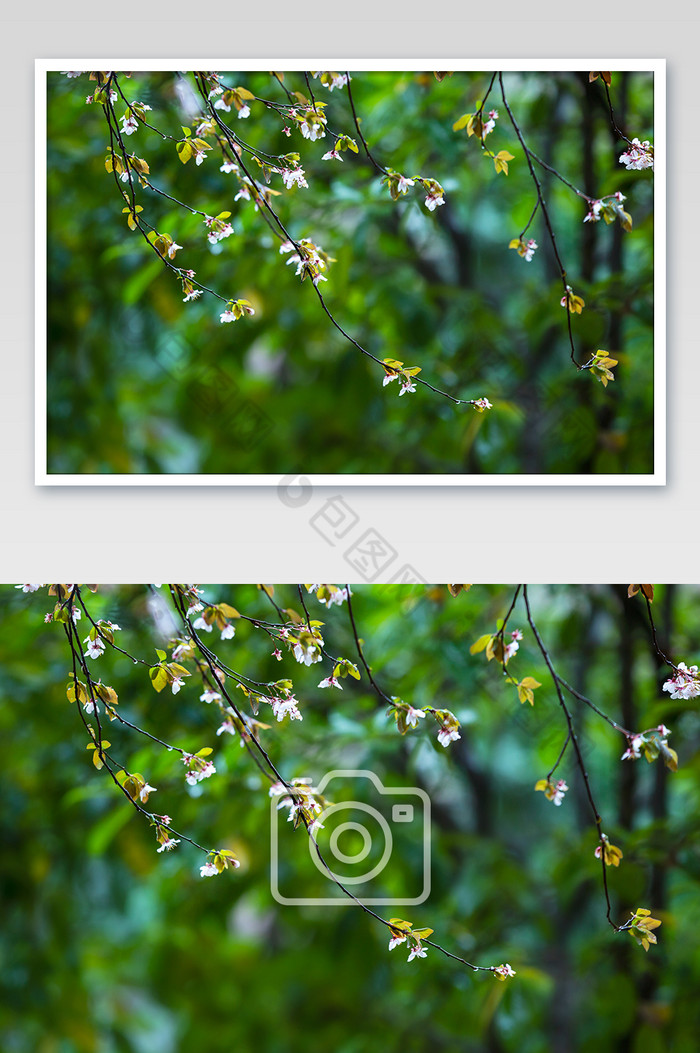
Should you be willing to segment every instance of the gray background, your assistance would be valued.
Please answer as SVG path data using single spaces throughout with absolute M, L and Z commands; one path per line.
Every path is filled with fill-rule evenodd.
M 175 573 L 179 580 L 363 579 L 377 570 L 354 571 L 344 553 L 369 531 L 375 531 L 396 554 L 376 577 L 388 581 L 405 568 L 428 579 L 549 580 L 698 580 L 700 421 L 698 155 L 697 113 L 699 23 L 680 2 L 570 5 L 505 1 L 487 8 L 407 2 L 291 5 L 268 0 L 263 6 L 267 21 L 226 20 L 226 7 L 197 8 L 183 2 L 109 10 L 113 20 L 98 18 L 94 4 L 65 3 L 45 9 L 46 20 L 4 19 L 0 71 L 4 118 L 1 172 L 5 250 L 0 256 L 2 297 L 2 487 L 0 491 L 0 570 L 4 578 L 100 578 L 104 580 L 162 580 Z M 323 58 L 562 57 L 667 58 L 668 209 L 667 220 L 668 485 L 664 487 L 430 487 L 282 489 L 239 487 L 34 487 L 34 311 L 33 286 L 34 58 L 158 57 Z M 327 499 L 344 493 L 354 524 L 342 538 L 317 531 Z M 499 21 L 479 17 L 499 13 Z

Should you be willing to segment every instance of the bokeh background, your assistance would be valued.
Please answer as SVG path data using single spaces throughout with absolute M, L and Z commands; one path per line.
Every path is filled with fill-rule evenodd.
M 515 154 L 508 177 L 496 174 L 474 140 L 452 130 L 452 123 L 484 97 L 490 74 L 458 72 L 438 83 L 432 73 L 357 73 L 351 83 L 364 132 L 381 163 L 405 173 L 436 177 L 446 189 L 446 205 L 429 214 L 415 191 L 395 203 L 365 158 L 345 152 L 343 162 L 321 160 L 330 140 L 287 139 L 260 103 L 235 127 L 257 150 L 299 151 L 309 184 L 273 199 L 294 237 L 310 236 L 336 259 L 322 290 L 339 322 L 373 354 L 423 366 L 423 377 L 466 398 L 488 396 L 495 408 L 482 416 L 423 390 L 398 399 L 397 384 L 381 387 L 382 374 L 331 327 L 310 287 L 301 286 L 251 202 L 233 202 L 234 185 L 212 156 L 200 167 L 179 164 L 172 143 L 141 127 L 128 141 L 129 148 L 149 161 L 153 181 L 174 196 L 212 214 L 231 209 L 235 235 L 210 248 L 200 219 L 144 189 L 140 198 L 150 222 L 185 246 L 175 260 L 225 296 L 246 296 L 255 304 L 256 316 L 225 326 L 218 323 L 219 302 L 207 297 L 183 305 L 179 282 L 126 226 L 113 178 L 103 169 L 107 142 L 101 109 L 84 104 L 94 82 L 48 73 L 48 472 L 53 473 L 423 473 L 427 474 L 646 473 L 653 471 L 653 174 L 624 170 L 600 80 L 589 85 L 587 72 L 505 73 L 507 94 L 529 146 L 592 197 L 623 191 L 635 229 L 582 222 L 586 208 L 574 193 L 544 171 L 542 181 L 570 282 L 588 306 L 573 322 L 580 357 L 602 346 L 619 358 L 615 381 L 607 389 L 571 367 L 558 272 L 540 215 L 529 232 L 541 246 L 529 264 L 507 247 L 526 225 L 536 199 L 528 171 L 498 93 L 489 98 L 501 116 L 486 145 Z M 612 89 L 618 123 L 632 137 L 653 138 L 653 75 L 614 72 Z M 185 120 L 172 73 L 135 73 L 125 84 L 129 96 L 151 104 L 153 124 L 176 136 Z M 334 129 L 354 133 L 345 90 L 328 93 L 314 80 Z M 284 94 L 267 73 L 228 73 L 223 78 L 281 102 Z M 288 73 L 284 84 L 305 91 L 302 74 Z
M 188 789 L 178 758 L 115 724 L 108 727 L 115 757 L 159 787 L 150 804 L 201 844 L 232 847 L 243 861 L 240 871 L 205 880 L 199 877 L 200 854 L 184 842 L 171 854 L 157 855 L 153 832 L 90 761 L 84 727 L 64 694 L 70 662 L 62 629 L 42 621 L 54 603 L 44 591 L 26 597 L 10 586 L 0 588 L 0 845 L 3 924 L 0 933 L 0 1049 L 12 1053 L 168 1053 L 191 1048 L 223 1053 L 238 1048 L 274 1053 L 387 1053 L 424 1050 L 553 1053 L 695 1053 L 698 1029 L 700 889 L 700 723 L 696 702 L 673 701 L 660 689 L 666 674 L 652 648 L 643 600 L 626 598 L 626 586 L 531 586 L 532 611 L 559 672 L 616 720 L 637 731 L 665 722 L 681 763 L 674 775 L 658 764 L 620 762 L 625 740 L 581 705 L 573 711 L 606 833 L 625 853 L 620 869 L 608 871 L 615 920 L 644 905 L 663 921 L 658 945 L 645 954 L 626 933 L 615 935 L 605 920 L 595 835 L 581 779 L 568 755 L 560 771 L 571 787 L 560 809 L 532 789 L 556 759 L 564 734 L 559 707 L 519 605 L 509 623 L 525 632 L 510 671 L 540 680 L 535 707 L 521 705 L 494 664 L 468 650 L 507 610 L 513 586 L 477 586 L 453 599 L 444 587 L 356 586 L 353 606 L 369 660 L 381 686 L 415 705 L 449 707 L 463 721 L 462 739 L 443 750 L 428 722 L 402 739 L 365 681 L 343 680 L 343 692 L 318 690 L 319 668 L 274 661 L 268 637 L 240 622 L 233 641 L 210 641 L 229 663 L 258 681 L 292 676 L 305 719 L 263 731 L 263 741 L 286 775 L 320 776 L 333 767 L 369 767 L 389 786 L 422 786 L 433 800 L 433 891 L 425 905 L 385 910 L 436 930 L 435 939 L 474 962 L 510 962 L 518 976 L 503 985 L 486 973 L 475 976 L 433 950 L 409 965 L 402 948 L 389 952 L 384 930 L 353 908 L 280 907 L 269 892 L 268 791 L 247 754 L 230 736 L 215 737 L 219 714 L 201 702 L 194 678 L 177 695 L 153 693 L 145 668 L 118 654 L 99 659 L 99 675 L 118 690 L 122 716 L 187 749 L 215 746 L 216 776 Z M 700 586 L 657 587 L 653 608 L 661 647 L 676 660 L 695 662 L 700 636 Z M 120 644 L 147 660 L 159 642 L 144 586 L 105 586 L 87 600 L 92 613 L 121 624 Z M 256 586 L 210 585 L 204 594 L 260 619 L 274 613 Z M 310 612 L 325 621 L 324 636 L 331 653 L 353 656 L 346 608 L 326 610 L 309 596 Z M 277 586 L 274 599 L 282 606 L 300 608 L 295 586 Z M 413 876 L 419 861 L 409 851 L 400 863 Z M 391 891 L 395 869 L 381 879 Z

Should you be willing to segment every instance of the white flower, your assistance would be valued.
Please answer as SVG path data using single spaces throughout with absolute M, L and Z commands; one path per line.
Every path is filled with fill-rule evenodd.
M 335 147 L 322 155 L 321 159 L 325 160 L 330 159 L 335 159 L 343 161 L 342 155 L 338 149 Z
M 568 789 L 567 783 L 563 780 L 559 780 L 555 786 L 555 791 L 551 798 L 552 802 L 555 806 L 560 806 L 563 800 L 564 796 Z
M 224 98 L 219 98 L 214 104 L 214 108 L 226 111 L 226 112 L 230 112 L 231 106 L 225 102 Z
M 442 189 L 438 192 L 434 190 L 428 193 L 425 199 L 425 205 L 430 211 L 434 211 L 437 206 L 445 205 L 443 204 L 445 203 Z
M 412 960 L 417 957 L 425 958 L 427 955 L 425 948 L 418 942 L 411 948 L 408 959 L 408 963 Z
M 600 218 L 600 213 L 603 206 L 603 201 L 598 199 L 589 202 L 589 212 L 584 218 L 583 222 L 598 222 Z
M 322 688 L 335 687 L 342 690 L 342 686 L 337 678 L 333 676 L 329 676 L 323 680 L 318 684 L 318 688 Z
M 197 630 L 208 632 L 212 632 L 212 624 L 209 623 L 202 617 L 196 619 L 193 623 L 193 628 Z
M 172 693 L 174 694 L 178 693 L 181 688 L 184 684 L 184 679 L 181 677 L 175 677 L 171 683 Z
M 163 842 L 157 850 L 158 853 L 171 850 L 175 847 L 180 843 L 180 839 L 169 838 Z
M 227 173 L 231 172 L 238 171 L 238 167 L 233 161 L 226 159 L 220 167 L 220 171 Z
M 238 119 L 243 119 L 249 117 L 250 113 L 250 109 L 248 105 L 244 104 L 238 111 Z
M 221 323 L 229 323 L 236 320 L 234 313 L 228 309 L 220 315 L 220 319 Z
M 61 71 L 61 75 L 65 75 L 69 79 L 75 78 L 81 75 L 81 71 Z
M 171 259 L 174 258 L 176 252 L 180 249 L 182 249 L 182 246 L 177 244 L 174 242 L 168 247 L 167 254 Z
M 204 694 L 199 696 L 200 702 L 218 702 L 221 696 L 218 691 L 215 691 L 211 688 L 204 688 Z
M 138 119 L 131 113 L 122 117 L 122 132 L 127 135 L 133 134 L 138 129 Z
M 406 393 L 416 392 L 416 386 L 411 378 L 406 378 L 402 377 L 401 388 L 399 392 L 399 397 Z
M 157 788 L 153 787 L 146 783 L 141 789 L 139 795 L 141 801 L 144 802 L 147 800 L 149 794 L 153 792 L 157 792 Z
M 308 184 L 304 177 L 305 173 L 302 168 L 298 167 L 293 169 L 289 168 L 279 170 L 286 188 L 289 189 L 296 183 L 300 187 L 308 187 Z
M 269 699 L 274 715 L 280 723 L 288 713 L 291 720 L 302 720 L 303 718 L 298 708 L 297 700 L 293 696 L 285 700 L 273 698 Z
M 202 289 L 193 289 L 183 298 L 183 302 L 187 302 L 199 298 L 202 294 Z
M 408 188 L 414 185 L 414 180 L 408 178 L 401 175 L 398 180 L 397 187 L 397 193 L 404 194 L 408 193 Z
M 224 733 L 227 733 L 232 735 L 236 735 L 236 730 L 235 726 L 230 718 L 222 723 L 216 731 L 217 737 Z
M 407 708 L 405 720 L 407 724 L 412 727 L 416 727 L 420 718 L 424 718 L 426 713 L 422 710 L 416 709 L 409 705 Z
M 459 732 L 454 728 L 453 728 L 446 725 L 442 726 L 438 734 L 438 741 L 443 747 L 447 747 L 450 742 L 461 738 Z
M 628 741 L 628 747 L 623 754 L 621 759 L 626 760 L 637 760 L 641 755 L 641 749 L 644 739 L 643 735 L 635 735 L 630 739 Z
M 407 937 L 404 935 L 399 935 L 391 937 L 388 947 L 389 950 L 393 950 L 397 946 L 403 942 L 405 942 Z
M 533 239 L 529 239 L 526 245 L 526 249 L 522 257 L 527 261 L 531 261 L 538 246 L 537 242 Z
M 14 586 L 17 589 L 21 589 L 25 593 L 34 593 L 43 586 L 39 584 L 22 584 Z
M 312 644 L 304 646 L 301 642 L 297 642 L 294 646 L 293 651 L 295 658 L 298 662 L 307 666 L 322 660 L 322 655 L 316 646 Z
M 221 631 L 221 639 L 223 640 L 233 638 L 235 635 L 235 627 L 229 622 Z
M 325 136 L 325 128 L 323 124 L 314 122 L 310 124 L 304 121 L 300 126 L 303 137 L 312 141 Z
M 516 975 L 515 971 L 511 967 L 508 963 L 506 963 L 494 968 L 494 973 L 499 979 L 503 980 L 509 977 Z
M 383 386 L 385 386 L 392 381 L 397 379 L 399 374 L 395 372 L 385 374 L 383 381 Z
M 639 170 L 649 168 L 653 168 L 654 161 L 653 152 L 653 148 L 648 140 L 642 142 L 635 137 L 629 147 L 619 158 L 620 163 L 624 164 L 627 170 Z
M 105 651 L 105 644 L 101 637 L 97 637 L 93 640 L 88 636 L 84 641 L 87 647 L 85 655 L 95 659 L 99 658 Z
M 473 404 L 476 409 L 481 412 L 492 408 L 492 405 L 488 399 L 484 397 L 475 400 Z
M 213 862 L 208 862 L 200 867 L 200 875 L 203 877 L 213 876 L 217 876 L 219 872 L 216 866 Z
M 688 668 L 684 662 L 680 662 L 673 677 L 666 681 L 663 685 L 663 690 L 669 692 L 672 699 L 689 699 L 700 695 L 700 678 L 697 665 Z

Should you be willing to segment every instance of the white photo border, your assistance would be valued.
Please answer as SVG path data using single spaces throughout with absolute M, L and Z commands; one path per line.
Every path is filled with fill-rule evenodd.
M 496 486 L 666 486 L 666 59 L 599 58 L 551 59 L 522 58 L 510 59 L 426 59 L 404 58 L 398 59 L 310 58 L 306 59 L 166 58 L 83 58 L 35 59 L 35 486 L 276 486 L 282 474 L 66 474 L 47 472 L 47 311 L 46 307 L 47 251 L 46 165 L 47 135 L 46 74 L 74 67 L 125 69 L 142 72 L 194 69 L 230 69 L 235 64 L 242 72 L 268 70 L 273 60 L 276 68 L 291 72 L 318 68 L 366 71 L 424 71 L 436 66 L 457 71 L 553 71 L 607 69 L 623 72 L 652 72 L 654 79 L 654 471 L 647 474 L 578 475 L 574 474 L 461 475 L 305 474 L 304 478 L 313 486 L 447 486 L 451 487 Z

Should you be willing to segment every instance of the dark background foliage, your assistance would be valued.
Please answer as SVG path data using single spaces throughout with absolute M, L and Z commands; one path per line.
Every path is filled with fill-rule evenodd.
M 482 416 L 421 390 L 399 399 L 397 383 L 382 389 L 380 368 L 365 359 L 332 328 L 308 283 L 301 286 L 251 202 L 233 203 L 234 184 L 213 155 L 200 167 L 179 164 L 173 144 L 140 127 L 127 146 L 149 162 L 153 181 L 171 194 L 213 214 L 230 208 L 235 235 L 211 249 L 200 220 L 145 190 L 139 197 L 149 221 L 185 247 L 175 260 L 225 296 L 247 296 L 257 315 L 224 327 L 217 319 L 223 305 L 209 297 L 183 305 L 179 283 L 126 225 L 113 178 L 105 173 L 106 129 L 100 108 L 83 103 L 94 83 L 48 74 L 48 470 L 52 473 L 472 473 L 647 473 L 653 470 L 652 173 L 626 171 L 617 161 L 623 147 L 612 132 L 600 81 L 588 85 L 588 73 L 506 73 L 504 85 L 529 146 L 592 197 L 623 191 L 635 229 L 581 223 L 586 207 L 570 190 L 543 172 L 543 183 L 569 281 L 588 306 L 573 322 L 580 359 L 602 346 L 620 358 L 616 381 L 606 389 L 571 366 L 559 275 L 540 215 L 529 233 L 541 246 L 529 264 L 507 246 L 526 224 L 536 199 L 524 158 L 497 91 L 489 100 L 501 116 L 486 145 L 515 154 L 508 177 L 497 175 L 476 141 L 451 130 L 456 117 L 475 109 L 491 78 L 487 73 L 456 73 L 439 84 L 431 73 L 364 73 L 351 82 L 365 135 L 384 166 L 439 179 L 448 203 L 429 214 L 415 190 L 395 204 L 366 158 L 345 152 L 343 162 L 320 160 L 331 141 L 283 137 L 273 116 L 258 103 L 236 129 L 257 149 L 300 152 L 310 188 L 285 191 L 274 203 L 294 237 L 310 236 L 336 259 L 322 292 L 341 324 L 375 355 L 421 365 L 425 378 L 466 398 L 488 396 L 495 408 Z M 615 73 L 612 88 L 618 121 L 629 136 L 652 137 L 652 75 Z M 152 123 L 177 136 L 184 121 L 170 73 L 140 73 L 122 82 L 129 96 L 153 105 Z M 317 97 L 326 99 L 331 128 L 354 133 L 345 90 L 329 94 L 315 81 Z M 230 73 L 224 79 L 283 102 L 282 92 L 266 73 Z M 284 83 L 305 91 L 302 74 L 290 73 Z
M 246 753 L 228 736 L 216 739 L 217 712 L 200 702 L 194 677 L 178 695 L 153 693 L 145 668 L 113 654 L 94 662 L 95 672 L 119 691 L 121 715 L 187 749 L 215 746 L 216 776 L 187 789 L 178 758 L 113 723 L 108 729 L 115 757 L 159 787 L 149 806 L 173 815 L 175 825 L 203 844 L 232 847 L 243 861 L 240 871 L 205 880 L 198 876 L 202 856 L 184 842 L 171 854 L 157 855 L 153 832 L 90 761 L 84 727 L 64 694 L 70 660 L 61 626 L 42 624 L 54 601 L 39 593 L 27 597 L 7 586 L 0 591 L 0 764 L 4 779 L 0 817 L 0 887 L 2 894 L 0 1048 L 11 1053 L 171 1053 L 187 1048 L 222 1053 L 238 1048 L 274 1053 L 359 1053 L 456 1049 L 500 1053 L 628 1053 L 695 1052 L 698 1031 L 700 834 L 697 762 L 700 728 L 696 702 L 673 701 L 660 690 L 665 674 L 650 644 L 644 601 L 618 586 L 532 586 L 532 610 L 559 672 L 614 718 L 637 731 L 666 722 L 681 762 L 676 775 L 657 764 L 620 762 L 624 739 L 581 705 L 573 710 L 605 831 L 625 852 L 620 870 L 609 870 L 614 919 L 641 905 L 662 919 L 658 945 L 645 954 L 626 933 L 615 935 L 607 924 L 591 821 L 582 781 L 569 755 L 560 770 L 571 790 L 557 809 L 532 787 L 550 769 L 564 738 L 560 709 L 520 605 L 510 623 L 525 633 L 510 670 L 541 680 L 534 707 L 522 706 L 494 663 L 468 653 L 470 644 L 505 613 L 513 591 L 508 586 L 478 586 L 454 599 L 440 587 L 356 586 L 353 605 L 374 673 L 386 690 L 414 704 L 450 707 L 463 722 L 462 739 L 443 750 L 428 722 L 402 739 L 365 681 L 344 680 L 342 692 L 316 690 L 321 667 L 274 661 L 268 637 L 240 622 L 234 641 L 210 641 L 234 667 L 260 681 L 292 675 L 305 720 L 274 725 L 263 740 L 285 775 L 320 776 L 332 767 L 367 767 L 388 786 L 423 786 L 433 799 L 433 889 L 428 902 L 396 913 L 436 930 L 436 940 L 479 964 L 511 963 L 518 975 L 503 985 L 488 974 L 473 975 L 432 950 L 409 966 L 403 948 L 388 952 L 386 931 L 351 905 L 333 909 L 277 906 L 269 891 L 269 814 L 266 788 Z M 93 614 L 119 622 L 121 645 L 147 660 L 158 645 L 143 586 L 106 586 L 88 600 Z M 658 587 L 654 607 L 661 645 L 677 660 L 694 661 L 700 636 L 700 591 L 695 587 Z M 206 586 L 205 596 L 261 618 L 273 612 L 255 586 Z M 327 611 L 309 597 L 331 651 L 353 657 L 346 608 Z M 279 586 L 274 596 L 282 606 L 299 606 L 295 587 Z M 400 860 L 409 876 L 415 861 Z

